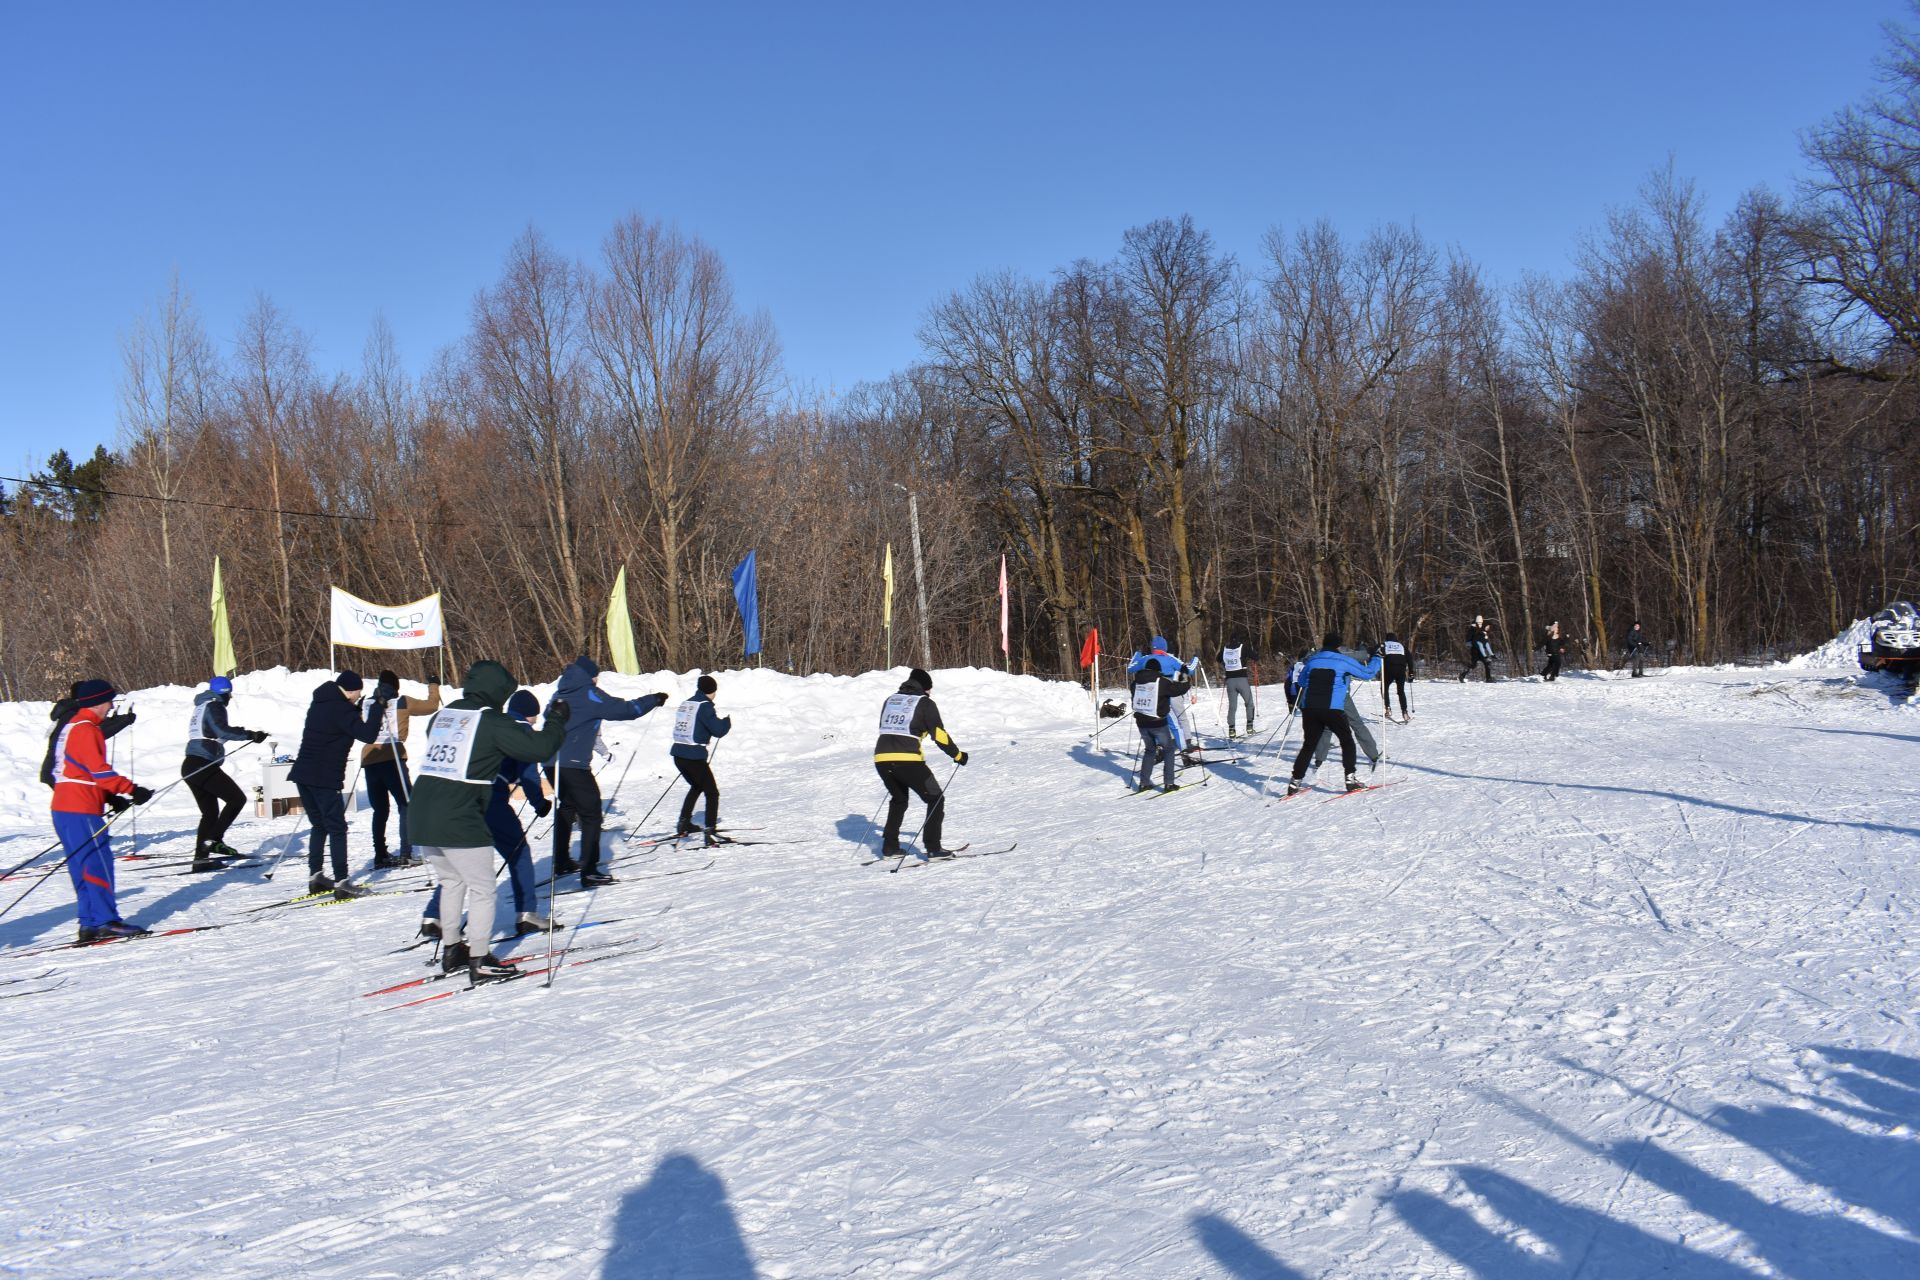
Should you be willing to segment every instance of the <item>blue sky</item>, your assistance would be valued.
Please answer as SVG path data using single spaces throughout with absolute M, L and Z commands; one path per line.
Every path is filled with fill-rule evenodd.
M 179 271 L 213 336 L 225 342 L 256 293 L 271 296 L 310 336 L 321 368 L 356 368 L 372 317 L 383 312 L 415 371 L 463 333 L 473 292 L 495 280 L 511 239 L 531 222 L 566 253 L 591 258 L 614 219 L 636 210 L 704 238 L 730 265 L 740 302 L 771 314 L 797 388 L 836 392 L 907 364 L 927 305 L 985 270 L 1043 273 L 1080 257 L 1110 257 L 1127 226 L 1188 212 L 1228 251 L 1253 263 L 1266 228 L 1326 218 L 1355 235 L 1385 221 L 1410 222 L 1511 282 L 1524 268 L 1563 273 L 1576 243 L 1671 157 L 1720 211 L 1756 183 L 1787 191 L 1800 171 L 1798 134 L 1869 89 L 1884 23 L 1907 15 L 1901 0 L 1440 4 L 789 4 L 385 3 L 11 3 L 0 10 L 0 471 L 115 438 L 119 337 Z

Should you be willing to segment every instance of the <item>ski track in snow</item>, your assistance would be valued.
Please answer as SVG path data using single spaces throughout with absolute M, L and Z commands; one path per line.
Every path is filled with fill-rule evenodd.
M 879 787 L 867 756 L 888 679 L 723 674 L 721 703 L 737 726 L 716 760 L 725 818 L 800 844 L 640 851 L 614 843 L 669 782 L 667 714 L 608 728 L 607 786 L 638 747 L 610 838 L 616 875 L 706 869 L 561 898 L 562 919 L 628 917 L 578 940 L 634 935 L 661 947 L 403 1009 L 423 992 L 362 994 L 425 973 L 426 949 L 387 955 L 414 934 L 420 896 L 241 914 L 300 891 L 300 853 L 267 885 L 258 868 L 202 877 L 120 862 L 122 913 L 150 927 L 244 921 L 216 932 L 23 957 L 8 953 L 70 937 L 73 902 L 62 872 L 0 921 L 1 1002 L 5 1165 L 0 1271 L 35 1276 L 593 1277 L 1920 1276 L 1920 1037 L 1911 1000 L 1920 807 L 1911 783 L 1920 712 L 1894 687 L 1829 669 L 1775 669 L 1416 686 L 1413 726 L 1386 726 L 1390 790 L 1272 805 L 1294 744 L 1253 740 L 1200 791 L 1134 802 L 1118 791 L 1137 741 L 1124 726 L 1088 749 L 1084 691 L 986 671 L 938 672 L 935 696 L 972 763 L 950 783 L 950 839 L 1021 843 L 1009 856 L 893 874 L 868 866 Z M 33 771 L 44 743 L 45 704 L 0 704 L 0 854 L 16 863 L 52 839 Z M 141 721 L 116 751 L 151 786 L 176 777 L 188 692 L 138 693 Z M 292 741 L 317 673 L 242 676 L 232 714 Z M 187 857 L 195 811 L 181 787 L 140 813 L 142 852 Z M 691 689 L 691 676 L 606 677 L 616 693 Z M 246 816 L 230 840 L 246 851 L 291 828 Z M 371 860 L 365 812 L 355 816 L 354 866 Z M 258 765 L 243 752 L 232 772 L 251 791 Z M 647 829 L 672 824 L 677 783 Z

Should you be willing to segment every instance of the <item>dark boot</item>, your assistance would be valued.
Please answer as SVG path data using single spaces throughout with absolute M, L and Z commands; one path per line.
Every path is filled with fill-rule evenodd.
M 441 969 L 443 974 L 451 974 L 467 968 L 470 960 L 469 947 L 463 942 L 454 944 L 444 949 L 441 956 Z

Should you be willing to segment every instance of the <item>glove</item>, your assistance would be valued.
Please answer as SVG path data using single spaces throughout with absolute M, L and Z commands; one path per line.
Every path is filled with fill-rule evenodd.
M 664 706 L 669 699 L 670 695 L 664 692 L 659 692 L 652 695 L 656 700 L 656 706 Z
M 135 805 L 144 805 L 153 798 L 154 792 L 149 788 L 136 784 L 133 788 L 131 794 L 131 802 Z
M 954 759 L 956 764 L 964 767 L 968 762 L 969 757 L 967 751 L 961 750 L 955 755 Z
M 545 719 L 548 724 L 564 725 L 569 721 L 571 712 L 570 704 L 564 700 L 556 700 L 547 710 Z
M 132 806 L 130 801 L 125 797 L 115 793 L 105 793 L 103 799 L 108 808 L 116 815 L 123 813 Z
M 250 740 L 255 744 L 262 743 L 266 741 L 269 735 L 266 731 L 254 730 L 249 733 Z
M 552 810 L 552 803 L 548 800 L 536 798 L 532 800 L 533 809 L 537 817 L 544 819 Z

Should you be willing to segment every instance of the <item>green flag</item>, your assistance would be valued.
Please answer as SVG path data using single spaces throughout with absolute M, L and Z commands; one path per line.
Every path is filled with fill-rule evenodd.
M 211 604 L 213 643 L 212 674 L 230 677 L 237 669 L 231 638 L 220 561 L 216 555 L 213 570 Z
M 606 621 L 610 665 L 618 674 L 635 675 L 641 673 L 628 606 L 625 566 L 619 570 L 609 603 Z

